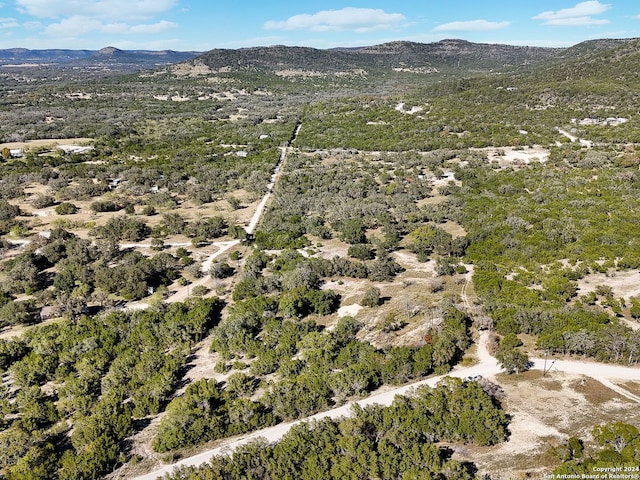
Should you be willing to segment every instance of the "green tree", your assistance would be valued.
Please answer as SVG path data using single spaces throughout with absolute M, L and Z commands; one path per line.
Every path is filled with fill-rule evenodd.
M 17 206 L 12 204 L 5 200 L 0 199 L 0 222 L 9 222 L 13 220 L 16 216 L 20 215 L 20 208 Z
M 55 210 L 56 214 L 61 215 L 70 215 L 75 213 L 78 211 L 78 207 L 72 203 L 68 202 L 63 202 L 61 203 L 55 207 Z
M 517 348 L 523 344 L 515 334 L 507 334 L 501 341 L 495 355 L 502 368 L 510 374 L 514 373 L 518 374 L 528 369 L 530 365 L 528 356 Z
M 375 258 L 375 251 L 370 245 L 366 244 L 354 244 L 349 246 L 348 251 L 348 255 L 354 258 L 362 260 L 370 260 Z
M 214 262 L 211 266 L 210 273 L 213 278 L 221 279 L 226 278 L 232 276 L 235 272 L 234 268 L 229 265 L 229 264 L 225 262 L 220 261 L 218 262 Z
M 41 445 L 34 445 L 7 471 L 7 480 L 36 480 L 40 479 L 44 480 L 49 479 L 54 477 L 58 466 L 57 453 L 53 444 L 48 442 Z
M 367 239 L 365 233 L 366 230 L 364 225 L 360 219 L 348 219 L 340 222 L 336 229 L 340 232 L 340 238 L 345 242 L 354 245 L 367 243 Z
M 371 286 L 366 289 L 361 302 L 362 306 L 372 307 L 377 307 L 380 303 L 380 294 L 381 294 L 380 290 L 376 287 Z

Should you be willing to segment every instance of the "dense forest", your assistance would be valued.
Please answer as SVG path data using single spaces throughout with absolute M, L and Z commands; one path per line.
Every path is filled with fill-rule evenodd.
M 376 478 L 385 479 L 400 478 L 475 479 L 477 471 L 474 465 L 453 460 L 449 448 L 437 446 L 437 442 L 460 442 L 491 446 L 506 439 L 507 416 L 494 399 L 482 390 L 477 382 L 464 382 L 449 378 L 433 389 L 422 387 L 409 397 L 397 397 L 392 405 L 385 408 L 378 406 L 355 409 L 351 417 L 335 420 L 328 419 L 296 426 L 274 445 L 258 441 L 241 448 L 230 457 L 215 457 L 209 465 L 194 469 L 182 468 L 172 475 L 171 479 L 244 478 L 266 479 L 276 477 L 310 479 L 314 478 L 339 479 Z
M 3 387 L 3 430 L 0 434 L 3 447 L 2 466 L 8 478 L 59 478 L 63 479 L 97 478 L 125 458 L 125 439 L 132 434 L 136 420 L 159 412 L 166 406 L 168 394 L 174 390 L 193 343 L 201 338 L 210 327 L 219 321 L 221 303 L 215 298 L 191 303 L 175 304 L 161 311 L 128 313 L 113 311 L 103 315 L 90 316 L 82 315 L 73 321 L 31 328 L 21 339 L 2 341 L 2 366 L 11 370 L 12 388 Z

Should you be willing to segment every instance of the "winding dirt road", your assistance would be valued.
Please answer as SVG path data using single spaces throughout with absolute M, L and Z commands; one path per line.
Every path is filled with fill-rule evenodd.
M 232 454 L 235 449 L 253 440 L 262 437 L 271 442 L 276 442 L 286 434 L 292 426 L 311 419 L 336 418 L 351 415 L 351 404 L 346 404 L 299 421 L 287 423 L 264 429 L 258 431 L 220 446 L 182 460 L 174 464 L 165 466 L 157 470 L 142 476 L 136 477 L 136 480 L 153 480 L 167 473 L 171 473 L 176 466 L 197 466 L 208 462 L 213 456 Z M 640 397 L 634 395 L 615 384 L 610 380 L 640 380 L 640 369 L 592 362 L 564 360 L 546 360 L 547 371 L 554 371 L 584 375 L 594 378 L 615 391 L 636 402 L 640 403 Z M 478 363 L 470 367 L 456 368 L 446 376 L 461 378 L 480 376 L 487 377 L 493 377 L 501 371 L 494 357 L 489 354 L 487 347 L 488 332 L 483 332 L 478 340 L 477 357 Z M 436 376 L 374 395 L 364 399 L 354 402 L 361 406 L 376 404 L 387 406 L 392 403 L 396 395 L 404 395 L 414 388 L 424 385 L 435 386 L 444 376 Z M 532 369 L 542 370 L 545 365 L 545 359 L 534 358 Z

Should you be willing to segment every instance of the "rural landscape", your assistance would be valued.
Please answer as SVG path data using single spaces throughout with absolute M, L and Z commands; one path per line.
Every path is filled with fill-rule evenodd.
M 10 479 L 464 479 L 505 480 L 535 478 L 640 478 L 640 39 L 590 40 L 568 48 L 526 47 L 447 40 L 431 43 L 395 42 L 358 48 L 261 47 L 197 52 L 101 50 L 0 50 L 0 477 Z

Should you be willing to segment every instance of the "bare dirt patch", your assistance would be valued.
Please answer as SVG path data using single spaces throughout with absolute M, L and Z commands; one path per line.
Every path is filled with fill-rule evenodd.
M 626 382 L 621 384 L 621 387 L 630 392 L 633 394 L 640 396 L 640 382 L 630 381 L 631 382 Z
M 214 379 L 218 381 L 224 380 L 214 371 L 214 367 L 220 358 L 219 354 L 210 352 L 211 339 L 208 338 L 194 346 L 185 368 L 187 370 L 186 374 L 183 378 L 183 382 L 185 386 L 176 391 L 174 396 L 181 396 L 186 390 L 186 386 L 196 381 L 203 379 Z
M 371 283 L 366 280 L 354 279 L 345 279 L 337 281 L 329 281 L 324 283 L 323 288 L 332 290 L 341 295 L 342 299 L 342 305 L 348 305 L 351 303 L 358 303 L 353 301 L 350 302 L 349 299 L 358 298 L 363 294 L 366 288 Z
M 290 69 L 286 70 L 280 70 L 273 72 L 278 76 L 285 78 L 296 77 L 311 78 L 316 77 L 320 78 L 324 78 L 329 75 L 325 72 L 318 71 L 299 69 Z
M 194 77 L 202 75 L 207 75 L 213 72 L 211 68 L 205 64 L 199 61 L 194 61 L 192 64 L 188 63 L 182 63 L 171 67 L 171 72 L 175 75 L 181 77 L 187 76 L 188 77 Z
M 439 193 L 435 192 L 432 196 L 418 201 L 417 204 L 418 208 L 428 205 L 436 205 L 440 204 L 444 202 L 446 198 L 444 195 L 440 195 Z
M 413 115 L 417 113 L 421 112 L 424 110 L 424 106 L 411 106 L 410 108 L 406 108 L 404 102 L 401 102 L 396 105 L 394 109 L 399 112 L 404 114 Z
M 363 307 L 361 305 L 357 304 L 353 304 L 349 305 L 343 306 L 338 309 L 337 313 L 339 317 L 352 316 L 356 316 Z
M 462 226 L 456 222 L 448 221 L 442 224 L 439 224 L 439 227 L 454 237 L 462 237 L 466 235 L 466 232 Z
M 589 403 L 593 405 L 601 405 L 615 399 L 620 399 L 621 397 L 606 386 L 592 378 L 579 378 L 570 383 L 571 388 L 578 393 L 582 394 Z
M 36 326 L 43 326 L 61 322 L 63 320 L 60 318 L 53 318 L 41 322 L 28 325 L 19 324 L 5 327 L 0 330 L 0 339 L 7 340 L 16 339 L 22 336 L 27 330 Z
M 13 149 L 21 149 L 25 150 L 33 148 L 46 147 L 56 147 L 64 145 L 79 145 L 93 142 L 94 139 L 90 138 L 66 138 L 64 139 L 47 139 L 31 140 L 23 142 L 18 142 L 0 143 L 0 149 L 6 148 Z
M 348 257 L 348 251 L 349 245 L 337 239 L 330 239 L 328 240 L 322 240 L 316 244 L 316 248 L 318 252 L 317 255 L 323 258 L 327 259 L 331 259 L 335 257 L 335 256 Z
M 589 439 L 591 430 L 595 425 L 623 418 L 630 423 L 637 423 L 640 419 L 636 403 L 632 402 L 593 379 L 579 375 L 554 372 L 543 376 L 541 371 L 531 371 L 518 376 L 502 374 L 497 376 L 506 395 L 503 403 L 506 410 L 512 416 L 509 428 L 510 436 L 507 442 L 491 448 L 466 447 L 456 448 L 455 458 L 474 462 L 479 467 L 479 473 L 489 473 L 494 480 L 511 480 L 515 478 L 539 478 L 544 473 L 550 473 L 559 462 L 549 451 L 571 435 Z
M 402 267 L 406 269 L 405 275 L 414 277 L 417 272 L 423 272 L 435 276 L 435 260 L 430 260 L 426 262 L 419 262 L 417 259 L 415 254 L 402 250 L 393 253 L 394 258 Z
M 0 339 L 5 340 L 17 339 L 23 335 L 26 330 L 27 330 L 28 326 L 22 325 L 14 325 L 3 328 L 0 332 Z
M 549 150 L 540 146 L 534 146 L 532 147 L 509 147 L 470 149 L 473 150 L 485 152 L 489 161 L 498 163 L 502 167 L 511 166 L 515 164 L 528 164 L 535 161 L 544 162 L 548 160 L 550 154 Z
M 583 295 L 595 290 L 598 285 L 605 285 L 611 288 L 615 297 L 628 300 L 632 297 L 640 295 L 640 272 L 636 270 L 620 271 L 607 274 L 601 273 L 588 275 L 578 281 L 578 295 Z

